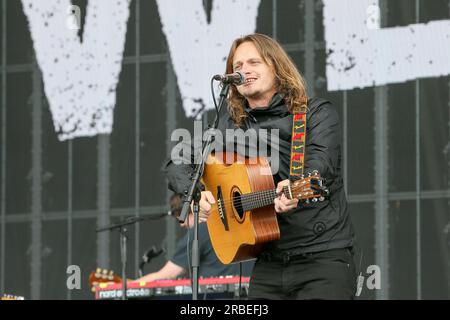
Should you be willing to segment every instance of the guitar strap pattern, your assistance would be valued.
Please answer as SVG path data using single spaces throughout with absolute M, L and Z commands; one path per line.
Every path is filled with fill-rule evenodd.
M 300 106 L 296 106 L 293 110 L 292 138 L 291 143 L 290 175 L 290 180 L 294 180 L 302 175 L 303 175 L 304 169 L 305 144 L 306 138 L 306 122 L 307 104 L 308 102 L 306 97 L 302 97 L 302 102 Z

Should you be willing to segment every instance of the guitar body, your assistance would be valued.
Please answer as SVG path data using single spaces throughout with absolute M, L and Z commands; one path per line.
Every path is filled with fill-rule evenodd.
M 271 189 L 275 188 L 269 164 L 265 158 L 246 158 L 233 153 L 217 153 L 214 155 L 210 155 L 204 170 L 202 181 L 207 191 L 211 191 L 217 203 L 212 206 L 212 211 L 207 223 L 208 229 L 213 247 L 219 260 L 225 264 L 234 263 L 255 258 L 260 252 L 264 243 L 279 239 L 280 235 L 276 214 L 273 204 L 248 211 L 243 211 L 242 206 L 234 200 L 236 195 Z

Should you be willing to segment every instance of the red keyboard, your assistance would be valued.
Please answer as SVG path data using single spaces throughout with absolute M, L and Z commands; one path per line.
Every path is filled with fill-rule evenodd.
M 127 299 L 190 299 L 192 295 L 191 279 L 168 279 L 166 280 L 158 280 L 150 282 L 127 282 Z M 239 297 L 245 297 L 248 290 L 249 277 L 225 276 L 226 277 L 203 278 L 199 278 L 199 298 L 204 299 L 231 299 Z M 103 283 L 96 290 L 95 299 L 121 299 L 122 295 L 122 283 L 109 284 Z M 239 281 L 241 278 L 241 293 L 239 296 Z

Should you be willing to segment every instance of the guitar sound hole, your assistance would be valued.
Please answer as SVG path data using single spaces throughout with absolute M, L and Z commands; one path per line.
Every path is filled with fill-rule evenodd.
M 241 198 L 241 194 L 238 192 L 233 192 L 233 204 L 235 211 L 239 217 L 239 219 L 242 219 L 244 215 L 244 211 L 242 205 Z

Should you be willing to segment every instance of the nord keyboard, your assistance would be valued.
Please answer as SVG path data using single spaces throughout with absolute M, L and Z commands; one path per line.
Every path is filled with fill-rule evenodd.
M 153 299 L 188 300 L 192 298 L 192 288 L 190 279 L 169 279 L 165 280 L 158 280 L 150 282 L 127 282 L 127 299 Z M 199 279 L 198 299 L 205 300 L 246 298 L 249 284 L 249 277 L 241 277 L 241 294 L 239 294 L 239 276 L 224 276 L 226 277 L 202 278 Z M 96 289 L 95 298 L 100 300 L 107 299 L 121 299 L 122 295 L 122 283 L 101 283 Z

